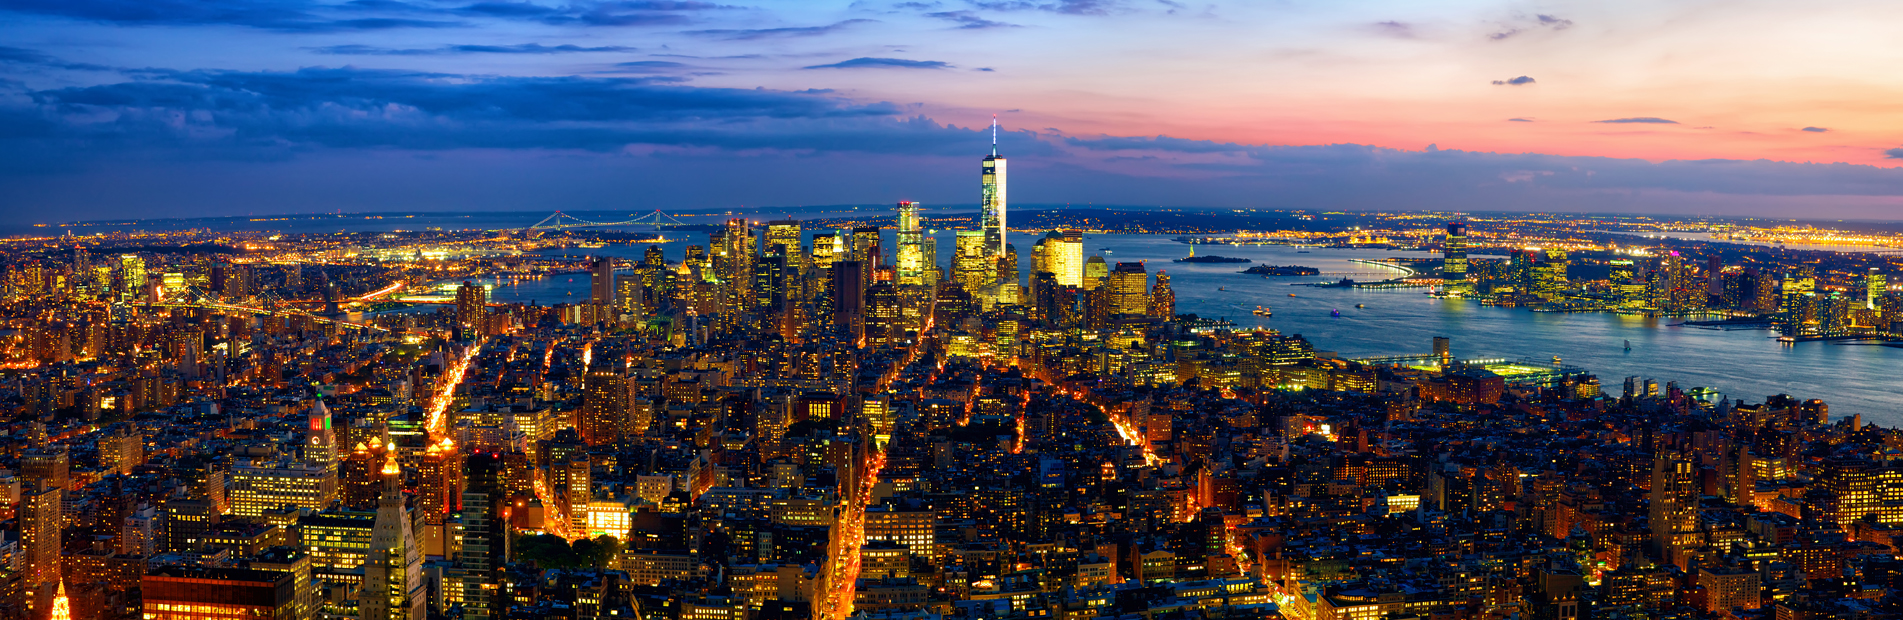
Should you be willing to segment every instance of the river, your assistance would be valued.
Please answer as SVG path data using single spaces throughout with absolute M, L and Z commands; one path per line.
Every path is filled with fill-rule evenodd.
M 1554 356 L 1597 375 L 1607 393 L 1618 396 L 1627 375 L 1677 382 L 1683 388 L 1712 387 L 1735 401 L 1760 402 L 1774 393 L 1826 400 L 1834 417 L 1861 413 L 1867 422 L 1903 426 L 1903 390 L 1899 390 L 1897 368 L 1903 349 L 1821 343 L 1780 344 L 1768 331 L 1720 331 L 1668 326 L 1677 319 L 1594 313 L 1547 313 L 1483 306 L 1476 301 L 1435 299 L 1420 289 L 1372 290 L 1289 286 L 1334 278 L 1267 278 L 1236 273 L 1249 265 L 1171 263 L 1189 248 L 1160 235 L 1085 235 L 1085 255 L 1104 254 L 1108 262 L 1146 261 L 1149 272 L 1168 271 L 1178 300 L 1177 312 L 1230 319 L 1240 327 L 1264 327 L 1305 336 L 1319 349 L 1353 357 L 1428 353 L 1434 336 L 1451 337 L 1454 356 L 1465 358 L 1549 359 Z M 1366 281 L 1391 277 L 1393 270 L 1350 261 L 1429 254 L 1380 250 L 1314 249 L 1304 252 L 1288 246 L 1199 246 L 1197 253 L 1249 258 L 1260 264 L 1312 266 L 1326 274 L 1351 273 Z M 568 303 L 588 297 L 587 275 L 563 275 L 504 286 L 494 293 L 495 300 L 509 302 Z M 613 246 L 599 250 L 569 250 L 638 259 L 646 246 Z M 705 244 L 705 234 L 664 245 L 668 260 L 679 260 L 688 244 Z M 1024 271 L 1029 271 L 1031 234 L 1013 234 Z M 948 263 L 952 244 L 950 232 L 938 232 L 941 264 Z M 1271 306 L 1273 318 L 1257 318 L 1250 313 L 1257 304 Z

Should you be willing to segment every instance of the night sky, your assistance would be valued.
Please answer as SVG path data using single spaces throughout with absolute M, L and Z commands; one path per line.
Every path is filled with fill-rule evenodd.
M 1011 159 L 1013 203 L 1289 208 L 1594 211 L 1903 219 L 1903 115 L 1898 115 L 1903 4 L 1872 2 L 1375 2 L 1100 0 L 795 2 L 411 0 L 0 0 L 0 223 L 335 211 L 622 210 L 882 203 L 974 204 L 993 113 L 1004 126 L 999 149 Z

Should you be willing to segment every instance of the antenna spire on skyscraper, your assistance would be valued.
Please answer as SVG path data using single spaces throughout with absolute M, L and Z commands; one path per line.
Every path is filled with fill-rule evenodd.
M 992 155 L 997 156 L 997 132 L 998 128 L 997 115 L 994 113 L 991 126 L 992 140 Z

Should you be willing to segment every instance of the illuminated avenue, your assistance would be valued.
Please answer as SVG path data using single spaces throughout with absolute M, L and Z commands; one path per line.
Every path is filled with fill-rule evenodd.
M 1211 261 L 1224 243 L 1427 249 L 1439 258 L 1392 260 L 1394 280 L 1315 285 L 1418 288 L 1443 300 L 1550 311 L 1649 314 L 1768 329 L 1789 341 L 1894 341 L 1900 317 L 1891 254 L 1775 246 L 1779 243 L 1894 248 L 1897 234 L 1764 223 L 1496 214 L 1035 210 L 1009 214 L 1003 156 L 985 158 L 980 213 L 927 216 L 916 202 L 883 214 L 818 221 L 729 219 L 659 232 L 696 240 L 676 257 L 654 244 L 633 261 L 583 254 L 610 245 L 640 248 L 658 233 L 534 229 L 314 234 L 194 231 L 20 237 L 6 242 L 4 364 L 6 533 L 3 618 L 130 618 L 816 620 L 1275 618 L 1898 618 L 1903 572 L 1892 537 L 1903 525 L 1903 435 L 1830 413 L 1821 393 L 1736 401 L 1646 377 L 1612 384 L 1565 364 L 1460 359 L 1450 338 L 1382 358 L 1341 359 L 1302 337 L 1179 313 L 1166 268 L 1087 253 L 1081 230 L 1170 234 Z M 495 285 L 554 274 L 586 278 L 588 297 L 554 305 L 495 302 Z M 954 229 L 947 248 L 924 229 Z M 573 258 L 534 251 L 579 247 Z

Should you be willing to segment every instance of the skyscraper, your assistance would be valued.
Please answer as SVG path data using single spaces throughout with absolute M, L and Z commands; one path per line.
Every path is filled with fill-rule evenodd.
M 364 567 L 364 586 L 361 596 L 361 620 L 426 620 L 426 591 L 421 569 L 421 555 L 417 548 L 411 518 L 406 508 L 400 481 L 401 474 L 395 454 L 390 454 L 382 471 L 383 488 L 374 525 L 371 544 Z
M 1443 247 L 1443 275 L 1450 288 L 1459 287 L 1463 289 L 1467 286 L 1465 282 L 1468 269 L 1467 248 L 1467 225 L 1463 222 L 1452 222 L 1447 225 L 1447 232 Z
M 801 237 L 801 223 L 797 220 L 776 220 L 768 223 L 765 239 L 765 251 L 769 253 L 779 253 L 789 257 L 798 257 L 803 255 L 803 249 Z M 783 248 L 776 251 L 776 247 Z
M 619 441 L 627 407 L 631 397 L 626 376 L 612 370 L 597 370 L 587 374 L 582 407 L 579 413 L 578 427 L 584 441 L 591 445 L 609 444 Z
M 336 441 L 332 426 L 332 418 L 329 409 L 319 398 L 312 406 L 308 414 L 307 438 L 304 449 L 305 460 L 313 465 L 335 471 L 337 467 L 337 455 Z
M 1062 286 L 1079 287 L 1083 286 L 1084 268 L 1082 230 L 1068 229 L 1061 232 L 1061 236 L 1054 238 L 1048 251 L 1051 270 L 1057 279 L 1057 283 Z
M 982 228 L 986 256 L 1003 254 L 1006 250 L 1007 210 L 1007 186 L 1006 159 L 997 154 L 997 121 L 994 114 L 992 126 L 992 153 L 983 160 L 981 171 L 982 190 L 981 211 Z
M 897 265 L 897 283 L 902 286 L 913 286 L 925 284 L 923 272 L 926 268 L 922 244 L 923 233 L 920 225 L 919 210 L 919 202 L 898 202 Z
M 20 549 L 24 556 L 23 569 L 25 583 L 32 587 L 61 581 L 62 489 L 52 486 L 44 479 L 31 480 L 21 487 L 21 499 L 18 517 L 21 538 Z
M 1165 271 L 1159 270 L 1156 279 L 1149 296 L 1149 316 L 1167 320 L 1173 318 L 1175 314 L 1175 296 L 1170 285 L 1170 279 Z
M 1871 267 L 1865 279 L 1866 296 L 1865 303 L 1865 308 L 1871 310 L 1878 310 L 1880 300 L 1887 291 L 1887 285 L 1885 275 L 1880 272 L 1880 268 Z
M 456 299 L 456 313 L 457 321 L 467 334 L 479 334 L 483 331 L 487 308 L 487 290 L 481 284 L 465 280 L 457 290 Z
M 979 231 L 958 231 L 956 236 L 951 278 L 969 293 L 977 296 L 990 283 L 995 262 L 989 259 L 986 251 L 989 246 L 986 233 Z
M 608 257 L 597 257 L 590 263 L 591 277 L 591 303 L 607 306 L 614 304 L 615 295 L 613 259 Z
M 1109 276 L 1109 284 L 1113 313 L 1120 315 L 1147 316 L 1149 303 L 1148 290 L 1148 275 L 1142 262 L 1119 262 Z
M 1695 536 L 1698 523 L 1699 475 L 1695 465 L 1673 453 L 1661 452 L 1654 456 L 1652 475 L 1649 522 L 1652 531 L 1654 548 L 1659 557 L 1669 562 L 1673 560 L 1676 552 L 1683 547 L 1687 536 Z

